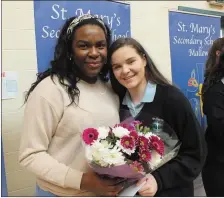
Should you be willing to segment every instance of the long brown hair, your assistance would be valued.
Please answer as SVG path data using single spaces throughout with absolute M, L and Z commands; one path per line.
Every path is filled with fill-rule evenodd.
M 209 51 L 208 56 L 205 67 L 204 81 L 202 91 L 202 96 L 204 96 L 204 95 L 209 88 L 216 83 L 220 81 L 223 76 L 224 78 L 224 36 L 223 38 L 219 38 L 213 42 L 213 44 Z M 219 51 L 220 51 L 220 55 L 221 56 L 217 57 L 216 52 Z

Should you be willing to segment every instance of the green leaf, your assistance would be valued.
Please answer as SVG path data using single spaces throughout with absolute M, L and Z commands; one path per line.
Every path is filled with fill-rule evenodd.
M 142 131 L 143 131 L 143 126 L 141 126 L 139 130 Z

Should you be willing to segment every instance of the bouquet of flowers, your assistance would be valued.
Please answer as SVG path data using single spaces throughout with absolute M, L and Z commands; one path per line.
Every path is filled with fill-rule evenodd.
M 150 128 L 140 121 L 129 117 L 123 122 L 112 127 L 104 126 L 96 128 L 88 128 L 83 131 L 82 138 L 85 148 L 87 161 L 92 169 L 101 176 L 106 177 L 119 178 L 123 181 L 126 181 L 127 186 L 129 186 L 149 173 L 155 170 L 176 156 L 180 147 L 180 143 L 174 131 L 163 120 L 153 116 Z

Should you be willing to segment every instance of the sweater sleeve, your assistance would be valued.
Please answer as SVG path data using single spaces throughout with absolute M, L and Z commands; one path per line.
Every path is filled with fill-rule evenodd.
M 62 95 L 53 93 L 54 101 L 50 102 L 45 98 L 35 92 L 31 94 L 27 103 L 24 114 L 24 128 L 22 133 L 20 146 L 19 159 L 20 164 L 36 175 L 36 176 L 61 187 L 66 188 L 80 189 L 80 185 L 83 173 L 77 170 L 72 169 L 64 164 L 59 162 L 50 155 L 48 153 L 48 148 L 51 143 L 52 138 L 62 115 L 63 111 L 63 104 Z M 60 102 L 54 102 L 56 101 L 62 101 Z
M 158 191 L 165 190 L 171 188 L 177 188 L 188 184 L 194 180 L 200 173 L 204 164 L 207 152 L 206 147 L 204 136 L 203 132 L 199 124 L 195 115 L 187 98 L 177 89 L 170 87 L 168 91 L 168 95 L 165 101 L 164 108 L 164 118 L 167 123 L 173 128 L 182 143 L 178 155 L 173 159 L 152 173 L 157 181 L 158 187 Z

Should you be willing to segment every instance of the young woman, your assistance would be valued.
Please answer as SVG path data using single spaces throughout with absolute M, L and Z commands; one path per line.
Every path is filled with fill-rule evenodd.
M 102 125 L 109 126 L 119 123 L 119 103 L 118 99 L 107 82 L 108 67 L 107 66 L 107 51 L 110 44 L 110 31 L 103 21 L 90 15 L 85 15 L 78 18 L 72 17 L 66 21 L 61 31 L 54 53 L 54 58 L 51 62 L 51 68 L 38 76 L 37 81 L 33 84 L 28 92 L 26 99 L 26 106 L 24 118 L 24 129 L 21 139 L 21 145 L 19 157 L 20 164 L 37 175 L 37 192 L 36 196 L 92 196 L 97 195 L 114 196 L 121 190 L 121 186 L 113 186 L 114 181 L 102 180 L 89 170 L 85 158 L 84 149 L 82 144 L 81 133 L 86 127 L 97 127 Z
M 224 146 L 223 148 L 224 140 L 224 38 L 220 38 L 213 42 L 213 45 L 210 50 L 206 64 L 205 78 L 202 90 L 203 106 L 203 111 L 207 118 L 207 124 L 206 135 L 205 135 L 208 147 L 208 153 L 206 162 L 202 172 L 202 175 L 204 186 L 207 196 L 218 196 L 223 197 L 224 195 L 223 186 L 224 188 Z
M 146 184 L 138 191 L 141 196 L 193 196 L 193 180 L 198 176 L 202 169 L 206 155 L 205 144 L 203 133 L 188 101 L 181 92 L 167 81 L 157 69 L 144 48 L 135 40 L 131 38 L 122 38 L 115 41 L 110 48 L 109 53 L 109 58 L 111 65 L 111 71 L 110 76 L 113 89 L 119 95 L 121 106 L 119 108 L 129 110 L 132 116 L 146 124 L 151 124 L 153 116 L 163 119 L 177 134 L 182 144 L 178 154 L 175 158 L 155 171 L 148 177 L 144 178 L 137 183 L 140 184 L 146 180 Z M 147 117 L 144 115 L 150 115 Z

